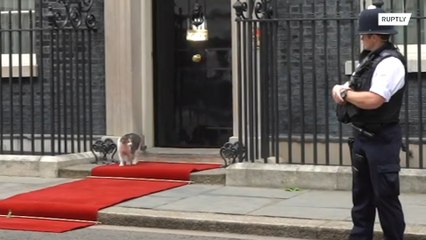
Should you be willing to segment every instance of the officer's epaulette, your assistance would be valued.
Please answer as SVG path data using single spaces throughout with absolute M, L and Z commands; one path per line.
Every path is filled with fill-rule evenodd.
M 385 59 L 389 57 L 394 57 L 402 61 L 402 62 L 405 66 L 405 60 L 401 53 L 396 49 L 386 49 L 382 51 L 381 51 L 379 55 L 373 60 L 373 67 L 375 67 L 379 64 L 378 63 Z

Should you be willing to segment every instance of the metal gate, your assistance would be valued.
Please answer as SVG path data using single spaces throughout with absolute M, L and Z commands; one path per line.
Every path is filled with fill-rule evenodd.
M 319 165 L 350 165 L 349 153 L 346 141 L 353 131 L 350 127 L 340 124 L 335 117 L 335 105 L 330 96 L 331 89 L 334 84 L 346 82 L 356 64 L 361 47 L 357 29 L 359 10 L 365 7 L 366 1 L 323 0 L 319 1 L 263 0 L 237 1 L 233 4 L 237 16 L 236 23 L 238 68 L 234 70 L 237 74 L 238 94 L 238 141 L 234 143 L 226 143 L 221 150 L 222 156 L 232 162 L 243 161 L 255 162 L 259 160 L 263 162 L 308 164 Z M 421 63 L 426 54 L 421 48 L 425 40 L 425 3 L 421 1 L 385 0 L 384 9 L 388 12 L 412 12 L 410 26 L 398 28 L 399 34 L 392 39 L 398 46 L 408 61 L 407 91 L 400 118 L 404 133 L 405 152 L 401 152 L 402 166 L 409 168 L 424 168 L 424 127 L 423 106 L 425 99 L 422 69 L 426 69 Z
M 53 155 L 89 151 L 93 140 L 93 109 L 95 96 L 93 94 L 94 83 L 93 76 L 92 38 L 96 31 L 97 25 L 95 17 L 91 12 L 94 0 L 47 1 L 39 0 L 14 0 L 1 6 L 0 31 L 0 51 L 2 55 L 0 62 L 0 154 L 49 154 Z

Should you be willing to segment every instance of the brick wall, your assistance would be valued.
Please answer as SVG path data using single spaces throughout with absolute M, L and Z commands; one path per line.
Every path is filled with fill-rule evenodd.
M 31 77 L 22 77 L 16 76 L 2 78 L 0 84 L 0 134 L 5 139 L 22 134 L 29 136 L 29 134 L 43 134 L 47 138 L 51 133 L 57 135 L 71 134 L 88 135 L 92 133 L 96 135 L 102 135 L 106 133 L 105 112 L 105 74 L 104 63 L 105 59 L 104 42 L 104 0 L 94 0 L 90 13 L 94 15 L 97 21 L 97 32 L 91 32 L 81 29 L 86 28 L 84 22 L 81 27 L 76 30 L 68 26 L 61 30 L 53 30 L 48 21 L 49 7 L 62 9 L 61 14 L 65 15 L 64 7 L 55 0 L 36 0 L 35 11 L 35 20 L 32 27 L 26 22 L 19 28 L 18 24 L 14 25 L 12 34 L 17 36 L 21 30 L 32 33 L 33 44 L 34 48 L 29 52 L 37 56 L 38 74 Z M 9 35 L 8 29 L 1 29 L 2 36 Z M 20 41 L 11 43 L 16 46 Z M 2 49 L 2 53 L 9 50 Z
M 280 133 L 285 134 L 291 132 L 296 135 L 303 132 L 308 135 L 315 133 L 322 135 L 329 133 L 331 137 L 336 137 L 340 134 L 339 125 L 335 116 L 335 105 L 330 95 L 331 88 L 334 84 L 347 81 L 350 77 L 345 74 L 344 62 L 359 58 L 360 42 L 357 32 L 357 21 L 351 19 L 357 17 L 360 10 L 359 1 L 347 0 L 320 1 L 294 0 L 283 0 L 278 2 L 278 9 L 277 13 L 280 20 L 278 28 L 278 63 L 280 122 Z M 425 74 L 409 73 L 408 78 L 408 88 L 406 93 L 408 97 L 408 104 L 404 104 L 401 114 L 401 123 L 405 126 L 405 111 L 409 114 L 408 123 L 410 136 L 418 136 L 425 114 L 421 110 L 425 102 L 424 98 L 426 89 L 421 80 L 425 78 Z M 328 18 L 328 20 L 318 20 L 314 22 L 310 20 L 300 21 L 294 21 L 297 19 Z M 351 134 L 351 128 L 343 126 L 343 135 Z M 336 17 L 348 19 L 339 21 L 331 19 Z M 291 105 L 287 97 L 291 93 Z M 294 19 L 288 22 L 289 18 Z
M 353 58 L 359 51 L 359 38 L 356 34 L 356 22 L 350 19 L 354 12 L 359 12 L 359 7 L 354 0 L 335 1 L 316 1 L 314 6 L 314 1 L 298 0 L 294 1 L 287 0 L 278 2 L 278 17 L 283 20 L 279 22 L 278 50 L 278 66 L 280 110 L 280 132 L 287 133 L 291 125 L 291 131 L 295 134 L 305 133 L 310 134 L 314 133 L 325 134 L 327 125 L 332 136 L 338 134 L 338 125 L 334 112 L 334 105 L 329 93 L 332 86 L 337 83 L 347 81 L 348 77 L 344 75 L 344 62 Z M 334 20 L 315 21 L 295 21 L 294 19 L 307 18 L 334 18 L 339 15 L 347 20 L 338 21 Z M 290 106 L 287 94 L 291 94 L 291 104 Z M 294 20 L 287 21 L 290 18 Z
M 39 67 L 39 76 L 18 78 L 3 78 L 0 85 L 2 102 L 0 117 L 2 121 L 0 131 L 5 134 L 14 133 L 50 133 L 54 125 L 54 132 L 61 133 L 76 133 L 77 128 L 81 134 L 85 127 L 89 131 L 88 123 L 90 113 L 93 117 L 93 134 L 105 134 L 106 130 L 105 115 L 105 80 L 104 57 L 104 40 L 103 17 L 104 5 L 103 0 L 95 0 L 92 9 L 92 13 L 98 20 L 97 31 L 91 34 L 91 52 L 89 48 L 89 35 L 87 31 L 83 35 L 81 30 L 51 31 L 47 19 L 49 5 L 58 6 L 55 0 L 43 1 L 36 1 L 36 25 L 40 28 L 40 3 L 43 10 L 42 31 L 33 31 L 34 45 L 33 53 L 37 54 L 37 59 Z M 92 84 L 89 86 L 89 62 L 91 62 L 92 74 Z M 93 97 L 91 111 L 89 104 L 89 92 L 91 88 Z M 41 33 L 43 37 L 43 48 L 40 47 Z
M 44 104 L 46 105 L 43 111 L 44 115 L 36 114 L 36 120 L 43 118 L 45 123 L 43 128 L 51 130 L 52 124 L 52 116 L 54 119 L 54 125 L 57 132 L 64 133 L 81 132 L 90 130 L 89 119 L 93 116 L 93 134 L 105 134 L 106 130 L 105 115 L 105 74 L 104 63 L 105 59 L 104 44 L 104 30 L 103 25 L 104 0 L 95 0 L 90 13 L 96 17 L 97 23 L 97 28 L 96 32 L 92 32 L 81 30 L 86 28 L 84 21 L 78 31 L 72 29 L 61 31 L 43 31 L 43 48 L 42 53 L 43 63 L 42 67 L 43 78 Z M 49 13 L 48 6 L 58 7 L 57 1 L 50 0 L 48 1 L 43 1 L 43 28 L 50 29 L 47 17 Z M 38 46 L 36 48 L 37 54 L 41 51 Z M 41 84 L 40 78 L 35 84 Z M 40 89 L 41 85 L 35 88 Z

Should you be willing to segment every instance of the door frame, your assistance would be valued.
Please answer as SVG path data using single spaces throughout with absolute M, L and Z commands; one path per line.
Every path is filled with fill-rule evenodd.
M 152 2 L 144 0 L 105 0 L 104 4 L 105 18 L 105 73 L 106 77 L 105 81 L 106 101 L 106 135 L 111 136 L 119 136 L 131 132 L 141 134 L 145 136 L 145 143 L 148 147 L 152 147 L 153 131 L 153 89 L 152 85 L 153 81 L 152 46 Z
M 154 112 L 153 43 L 153 1 L 139 0 L 105 0 L 105 44 L 106 92 L 106 115 L 107 136 L 120 136 L 125 133 L 132 132 L 143 134 L 145 138 L 145 146 L 154 148 Z M 233 137 L 230 139 L 235 139 L 238 134 L 237 78 L 236 71 L 232 71 Z M 232 69 L 237 69 L 237 47 L 236 26 L 232 20 L 236 18 L 235 11 L 231 10 L 232 51 Z M 229 0 L 231 9 L 235 0 Z

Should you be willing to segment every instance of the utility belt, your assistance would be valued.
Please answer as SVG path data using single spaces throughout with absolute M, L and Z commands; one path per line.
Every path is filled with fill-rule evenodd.
M 372 137 L 380 132 L 385 129 L 393 126 L 398 124 L 399 122 L 379 123 L 364 123 L 354 122 L 353 121 L 352 126 L 357 134 L 362 134 L 367 136 Z

